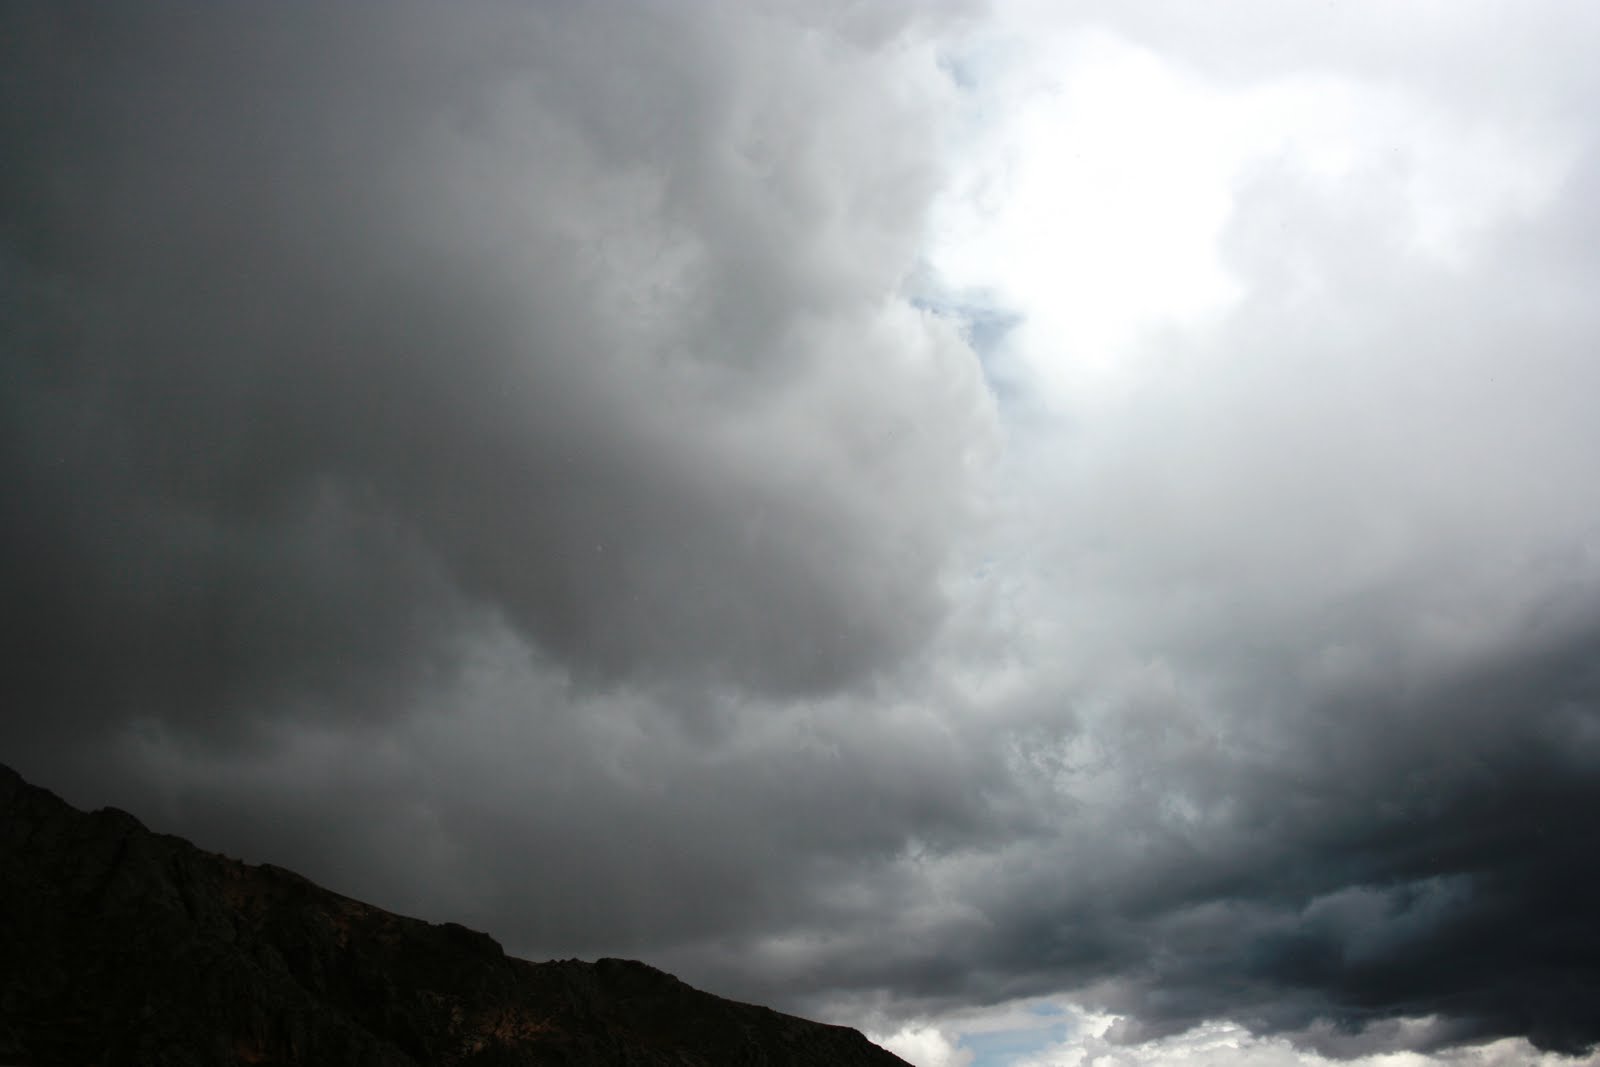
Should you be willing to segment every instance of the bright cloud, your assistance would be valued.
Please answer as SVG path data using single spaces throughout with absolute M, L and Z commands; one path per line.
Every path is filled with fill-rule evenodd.
M 966 82 L 966 118 L 956 142 L 957 176 L 937 211 L 932 259 L 944 284 L 988 301 L 1020 320 L 1007 345 L 1051 407 L 1075 411 L 1105 391 L 1121 395 L 1158 371 L 1147 364 L 1151 336 L 1212 324 L 1244 295 L 1248 284 L 1224 248 L 1225 230 L 1250 211 L 1248 183 L 1264 168 L 1287 171 L 1337 196 L 1375 186 L 1391 187 L 1403 202 L 1403 246 L 1456 265 L 1475 254 L 1476 240 L 1500 221 L 1534 212 L 1554 195 L 1572 162 L 1572 144 L 1554 135 L 1444 112 L 1403 85 L 1371 84 L 1336 73 L 1290 74 L 1248 85 L 1218 85 L 1185 64 L 1099 25 L 1084 26 L 1038 10 L 1012 10 L 955 61 Z M 1278 239 L 1292 246 L 1300 237 L 1286 225 Z

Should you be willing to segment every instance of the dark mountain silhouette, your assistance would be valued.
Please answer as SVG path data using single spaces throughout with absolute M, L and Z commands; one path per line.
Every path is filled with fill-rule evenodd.
M 110 808 L 87 815 L 0 765 L 0 1064 L 37 1065 L 395 1065 L 600 1065 L 905 1067 L 904 1062 L 848 1028 L 820 1024 L 700 992 L 643 963 L 616 959 L 535 963 L 508 957 L 491 937 L 451 923 L 438 925 L 399 916 L 326 890 L 283 868 L 251 865 L 198 849 L 181 838 L 150 832 L 133 816 Z

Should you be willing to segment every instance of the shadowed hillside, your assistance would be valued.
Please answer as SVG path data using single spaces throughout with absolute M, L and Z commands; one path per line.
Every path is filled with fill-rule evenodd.
M 149 832 L 136 818 L 113 809 L 84 814 L 0 765 L 0 1063 L 31 1065 L 233 1064 L 466 1065 L 818 1065 L 904 1067 L 904 1062 L 847 1028 L 825 1025 L 705 994 L 643 963 L 613 959 L 535 963 L 508 957 L 491 937 L 454 924 L 437 925 L 393 914 L 328 891 L 281 867 L 251 865 L 200 850 L 180 838 Z

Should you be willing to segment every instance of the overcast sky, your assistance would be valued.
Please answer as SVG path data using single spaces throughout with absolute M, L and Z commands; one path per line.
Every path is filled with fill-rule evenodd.
M 0 7 L 0 571 L 5 599 L 0 760 L 82 806 L 114 804 L 209 848 L 286 867 L 388 908 L 486 929 L 519 956 L 639 956 L 713 991 L 863 1027 L 921 1067 L 1523 1064 L 1600 1042 L 1600 109 L 1600 6 L 1533 2 L 747 3 L 17 4 Z

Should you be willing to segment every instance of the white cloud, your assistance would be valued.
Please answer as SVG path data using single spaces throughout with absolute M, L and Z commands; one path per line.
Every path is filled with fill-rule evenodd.
M 917 1067 L 969 1067 L 973 1062 L 973 1054 L 970 1050 L 961 1048 L 938 1026 L 907 1025 L 892 1034 L 880 1035 L 868 1035 L 870 1039 Z
M 1127 1043 L 1128 1018 L 1087 1010 L 1068 1001 L 1036 998 L 978 1011 L 967 1011 L 905 1025 L 893 1035 L 868 1035 L 916 1067 L 1595 1067 L 1600 1064 L 1600 1052 L 1584 1058 L 1541 1053 L 1522 1038 L 1508 1039 L 1426 1053 L 1405 1050 L 1362 1054 L 1350 1048 L 1337 1058 L 1298 1047 L 1283 1037 L 1259 1038 L 1237 1024 L 1212 1021 L 1183 1033 L 1143 1042 Z M 1431 1019 L 1396 1019 L 1390 1037 L 1398 1044 L 1425 1040 L 1435 1025 Z M 1319 1039 L 1339 1044 L 1338 1036 L 1326 1025 L 1318 1031 Z M 1064 1030 L 1069 1034 L 1064 1040 L 1051 1035 Z
M 1002 17 L 962 60 L 969 83 L 967 127 L 955 146 L 956 174 L 936 217 L 932 259 L 941 279 L 954 290 L 981 295 L 1022 318 L 1009 347 L 1049 407 L 1076 412 L 1104 393 L 1120 398 L 1156 372 L 1144 343 L 1161 330 L 1204 328 L 1237 303 L 1250 283 L 1222 245 L 1226 229 L 1242 209 L 1250 177 L 1263 167 L 1290 172 L 1339 196 L 1394 195 L 1401 203 L 1404 246 L 1441 262 L 1459 265 L 1474 255 L 1477 240 L 1503 218 L 1530 213 L 1549 201 L 1573 160 L 1572 145 L 1539 128 L 1481 122 L 1442 110 L 1406 86 L 1363 81 L 1337 73 L 1294 73 L 1247 85 L 1225 85 L 1112 30 L 1027 12 L 1015 22 Z M 1284 231 L 1280 240 L 1293 245 L 1300 235 Z

